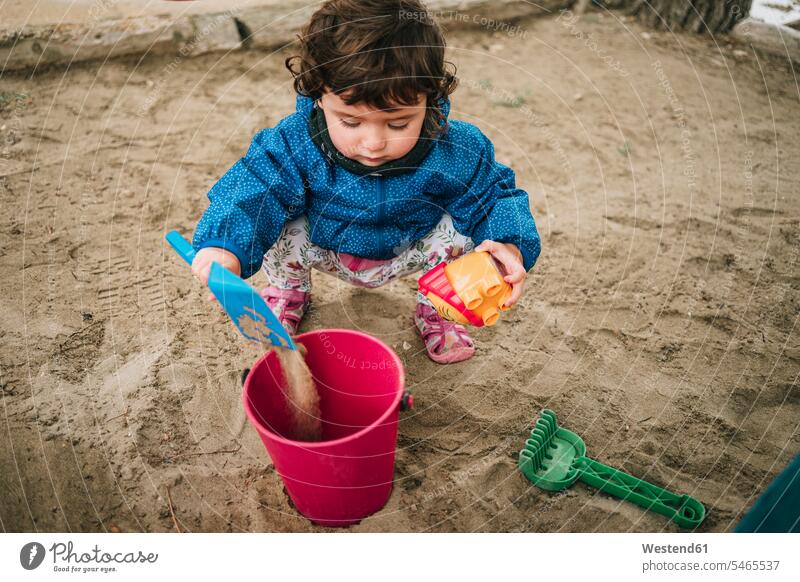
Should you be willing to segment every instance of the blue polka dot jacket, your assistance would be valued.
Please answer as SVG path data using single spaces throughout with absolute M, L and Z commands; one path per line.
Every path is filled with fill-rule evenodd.
M 390 259 L 426 235 L 447 212 L 459 232 L 472 238 L 476 245 L 487 239 L 516 245 L 520 249 L 526 271 L 532 268 L 540 253 L 540 238 L 530 210 L 527 192 L 516 187 L 513 170 L 495 160 L 493 144 L 474 124 L 450 119 L 446 133 L 435 138 L 421 138 L 407 155 L 377 167 L 366 166 L 345 157 L 333 147 L 324 124 L 324 115 L 311 97 L 297 95 L 295 113 L 256 134 L 245 156 L 236 162 L 208 192 L 210 204 L 197 225 L 193 239 L 193 248 L 219 247 L 236 254 L 241 264 L 243 278 L 247 279 L 260 269 L 265 252 L 277 241 L 285 224 L 305 214 L 309 220 L 311 241 L 322 248 L 371 259 Z M 438 103 L 445 117 L 451 108 L 447 97 Z

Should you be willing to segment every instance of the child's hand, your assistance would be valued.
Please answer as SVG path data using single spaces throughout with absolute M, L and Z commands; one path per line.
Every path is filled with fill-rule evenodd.
M 191 266 L 193 276 L 205 285 L 207 285 L 212 263 L 216 262 L 235 274 L 240 276 L 241 270 L 240 263 L 236 255 L 224 249 L 215 247 L 206 247 L 197 252 Z M 209 302 L 215 300 L 213 293 L 209 293 L 208 298 Z
M 521 296 L 523 291 L 524 283 L 527 274 L 524 267 L 520 250 L 513 244 L 485 240 L 474 250 L 478 251 L 488 251 L 500 265 L 502 273 L 506 282 L 512 285 L 512 291 L 510 296 L 505 305 L 511 307 Z

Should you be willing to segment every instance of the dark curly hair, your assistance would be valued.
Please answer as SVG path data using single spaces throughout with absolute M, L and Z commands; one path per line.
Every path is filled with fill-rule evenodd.
M 442 30 L 418 0 L 330 0 L 315 12 L 299 36 L 300 54 L 286 58 L 285 65 L 294 77 L 294 86 L 296 93 L 318 99 L 327 88 L 339 95 L 349 92 L 344 102 L 348 104 L 365 103 L 376 109 L 386 109 L 396 103 L 407 106 L 417 104 L 420 92 L 427 97 L 427 109 L 422 132 L 427 137 L 435 137 L 447 130 L 447 120 L 437 103 L 456 89 L 455 65 L 444 60 L 445 44 Z

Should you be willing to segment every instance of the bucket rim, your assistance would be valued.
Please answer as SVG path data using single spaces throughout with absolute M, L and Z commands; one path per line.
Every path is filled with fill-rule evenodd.
M 256 360 L 246 378 L 242 390 L 242 398 L 246 415 L 258 432 L 262 431 L 268 434 L 270 438 L 280 443 L 311 449 L 317 449 L 346 443 L 359 437 L 385 422 L 394 411 L 399 409 L 401 400 L 405 390 L 405 370 L 401 360 L 394 350 L 379 338 L 360 331 L 340 328 L 325 328 L 306 332 L 292 337 L 296 342 L 307 336 L 312 336 L 330 332 L 345 332 L 352 335 L 361 336 L 379 344 L 387 351 L 400 373 L 398 390 L 391 404 L 381 416 L 367 426 L 352 434 L 337 439 L 321 441 L 305 441 L 289 439 L 281 436 L 271 430 L 258 420 L 248 395 L 251 373 L 269 356 L 273 349 L 266 352 Z

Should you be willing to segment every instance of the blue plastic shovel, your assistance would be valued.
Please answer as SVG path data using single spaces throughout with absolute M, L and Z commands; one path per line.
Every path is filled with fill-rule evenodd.
M 208 283 L 209 288 L 244 337 L 254 342 L 296 350 L 297 347 L 291 337 L 257 291 L 242 279 L 214 261 L 211 268 Z M 180 235 L 179 231 L 173 230 L 166 235 L 166 239 L 181 258 L 191 265 L 196 253 L 190 243 Z

